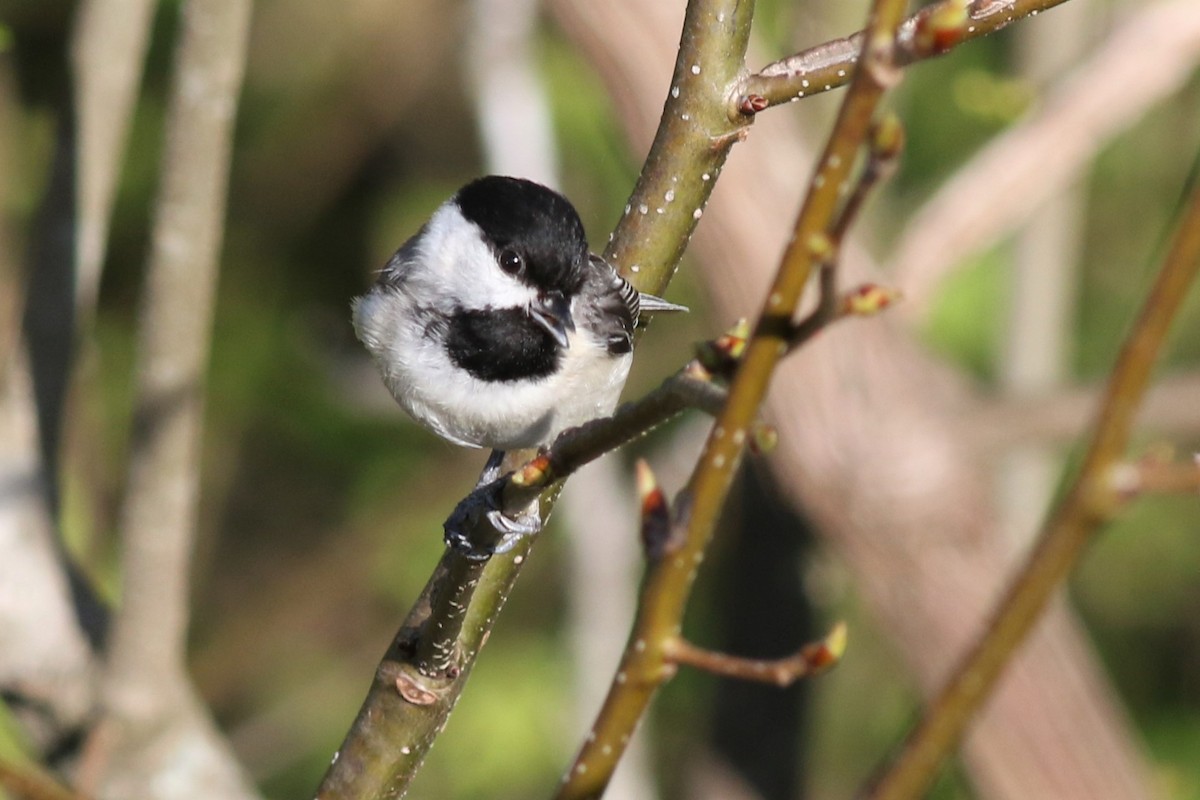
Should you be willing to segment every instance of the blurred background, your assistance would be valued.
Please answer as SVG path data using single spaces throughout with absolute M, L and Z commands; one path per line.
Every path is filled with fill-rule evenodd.
M 198 687 L 268 797 L 309 797 L 359 705 L 380 654 L 441 553 L 440 521 L 473 483 L 485 454 L 454 448 L 415 426 L 394 407 L 349 326 L 349 301 L 442 200 L 478 173 L 515 171 L 556 184 L 576 203 L 597 251 L 621 213 L 646 149 L 628 110 L 639 88 L 619 89 L 587 41 L 587 15 L 565 4 L 356 0 L 261 0 L 256 5 L 235 141 L 205 419 L 200 546 L 195 559 L 191 665 Z M 1157 265 L 1200 143 L 1200 32 L 1172 51 L 1171 73 L 1134 84 L 1103 104 L 1118 120 L 1090 117 L 1084 89 L 1100 81 L 1098 53 L 1127 58 L 1113 69 L 1133 81 L 1166 58 L 1151 39 L 1118 40 L 1141 12 L 1171 5 L 1080 0 L 911 70 L 893 102 L 909 131 L 901 170 L 869 207 L 858 240 L 912 301 L 891 322 L 970 399 L 971 412 L 942 418 L 957 445 L 973 447 L 1003 534 L 1027 543 L 1076 448 L 1071 439 L 1088 412 L 1087 393 L 1106 374 Z M 799 507 L 760 460 L 752 460 L 690 609 L 687 630 L 693 641 L 750 656 L 783 656 L 843 617 L 851 623 L 848 657 L 834 672 L 791 691 L 733 686 L 686 670 L 658 698 L 617 798 L 848 796 L 915 718 L 922 684 L 860 586 L 870 573 L 821 533 L 829 513 Z M 685 417 L 578 480 L 524 573 L 458 707 L 409 796 L 508 799 L 545 795 L 578 745 L 623 645 L 638 574 L 630 461 L 642 454 L 677 488 L 705 430 L 704 420 Z M 1139 500 L 1101 537 L 1070 584 L 1070 598 L 1095 647 L 1159 797 L 1200 797 L 1200 497 Z M 76 347 L 76 366 L 90 390 L 66 427 L 61 527 L 71 553 L 108 600 L 119 596 L 116 523 L 128 448 L 135 335 L 179 11 L 175 1 L 158 3 L 92 321 Z M 24 286 L 48 205 L 70 84 L 67 56 L 76 4 L 54 0 L 0 0 L 0 180 L 6 265 Z M 627 397 L 643 392 L 690 358 L 692 343 L 755 311 L 697 264 L 706 257 L 726 270 L 771 269 L 779 248 L 732 257 L 720 250 L 717 200 L 667 296 L 692 308 L 688 317 L 657 322 L 643 341 Z M 1162 368 L 1169 379 L 1137 447 L 1200 450 L 1200 298 L 1192 293 Z M 758 0 L 755 66 L 858 28 L 866 5 L 816 0 Z M 1048 165 L 1080 162 L 1048 189 L 1032 184 L 936 206 L 953 178 L 968 176 L 987 149 L 1013 134 Z M 1038 210 L 1030 227 L 1002 208 L 995 233 L 963 245 L 941 214 L 1022 200 Z M 834 93 L 769 112 L 817 144 L 839 97 Z M 789 228 L 809 166 L 801 160 L 788 200 L 768 214 L 771 248 Z M 936 797 L 976 797 L 961 765 L 939 784 Z M 659 106 L 669 82 L 666 72 L 646 75 Z M 770 142 L 767 118 L 750 135 Z M 849 322 L 848 338 L 877 322 Z M 723 204 L 743 203 L 730 184 Z M 1063 108 L 1078 116 L 1045 120 Z

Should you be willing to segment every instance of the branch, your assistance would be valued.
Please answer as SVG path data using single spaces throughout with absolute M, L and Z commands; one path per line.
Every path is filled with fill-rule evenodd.
M 771 107 L 838 88 L 850 82 L 864 41 L 865 31 L 860 31 L 845 38 L 829 41 L 768 65 L 758 72 L 744 78 L 732 98 L 737 113 L 748 116 Z M 940 3 L 925 7 L 902 23 L 897 38 L 896 63 L 901 66 L 943 54 L 958 44 L 993 33 L 1018 20 L 1056 6 L 1066 0 L 975 0 L 967 4 L 961 0 L 944 0 Z
M 700 648 L 681 638 L 669 642 L 665 648 L 665 657 L 674 664 L 691 666 L 721 677 L 766 683 L 785 689 L 799 679 L 816 675 L 835 665 L 844 655 L 848 630 L 844 623 L 838 623 L 824 639 L 804 646 L 794 654 L 785 658 L 766 660 L 743 658 Z
M 436 734 L 457 701 L 483 641 L 506 597 L 535 537 L 525 537 L 513 552 L 483 562 L 468 560 L 455 551 L 446 551 L 432 578 L 409 613 L 379 667 L 371 690 L 318 790 L 318 798 L 369 798 L 376 787 L 395 786 L 398 793 L 417 771 Z M 503 498 L 505 509 L 521 509 L 589 462 L 656 427 L 689 407 L 718 410 L 725 391 L 702 375 L 697 364 L 667 379 L 657 391 L 620 407 L 612 417 L 597 420 L 562 433 L 546 452 L 535 456 L 506 476 Z M 471 534 L 474 541 L 486 542 L 497 533 L 483 523 Z
M 684 610 L 700 563 L 714 534 L 716 521 L 745 448 L 746 432 L 753 422 L 776 364 L 787 350 L 801 293 L 823 248 L 813 246 L 816 241 L 828 242 L 834 234 L 839 206 L 856 157 L 868 135 L 875 109 L 885 90 L 899 80 L 894 61 L 894 41 L 905 3 L 895 0 L 879 0 L 873 5 L 870 28 L 860 55 L 865 68 L 857 71 L 809 188 L 791 240 L 732 385 L 729 398 L 713 428 L 691 479 L 677 501 L 668 542 L 662 545 L 662 556 L 651 562 L 644 583 L 638 615 L 615 680 L 596 721 L 556 796 L 562 800 L 601 796 L 630 737 L 657 689 L 674 674 L 667 652 L 678 638 Z
M 182 9 L 181 36 L 167 122 L 167 136 L 139 334 L 139 354 L 129 480 L 122 510 L 122 599 L 114 623 L 101 693 L 104 716 L 96 741 L 106 742 L 109 763 L 101 765 L 104 794 L 167 797 L 170 793 L 147 795 L 145 786 L 186 784 L 194 796 L 254 797 L 240 768 L 216 735 L 201 704 L 194 697 L 185 671 L 189 566 L 195 530 L 203 398 L 235 112 L 244 69 L 250 12 L 250 0 L 188 0 Z M 188 747 L 186 775 L 178 774 L 181 747 Z M 172 770 L 171 781 L 160 777 Z
M 20 325 L 25 294 L 12 208 L 0 212 L 0 488 L 0 615 L 0 695 L 36 753 L 51 751 L 88 718 L 94 697 L 95 657 L 78 623 L 67 576 L 63 569 L 39 451 L 38 418 L 32 374 Z M 14 183 L 7 169 L 17 163 L 13 149 L 17 111 L 11 81 L 0 79 L 0 181 L 10 193 Z
M 1162 267 L 1114 367 L 1080 472 L 1057 509 L 1051 515 L 1028 561 L 1008 591 L 986 633 L 936 697 L 922 722 L 909 734 L 898 757 L 868 796 L 874 800 L 898 800 L 920 796 L 932 781 L 938 766 L 957 742 L 1007 664 L 1073 566 L 1086 545 L 1120 507 L 1122 496 L 1112 478 L 1125 452 L 1138 405 L 1149 383 L 1150 375 L 1171 324 L 1200 267 L 1200 185 L 1196 185 Z
M 75 299 L 81 315 L 80 327 L 86 324 L 94 310 L 107 243 L 109 223 L 129 127 L 140 82 L 154 3 L 149 0 L 88 0 L 80 5 L 72 42 L 73 79 L 76 85 L 75 112 L 78 124 L 78 237 L 76 259 L 77 294 Z
M 746 119 L 731 120 L 723 109 L 728 87 L 737 79 L 748 40 L 753 4 L 734 0 L 693 0 L 687 11 L 672 82 L 655 137 L 633 193 L 603 255 L 641 290 L 661 294 L 674 272 L 731 147 L 745 131 Z M 317 792 L 322 800 L 369 797 L 392 798 L 402 794 L 458 699 L 479 651 L 499 613 L 536 537 L 525 537 L 512 552 L 491 559 L 481 571 L 460 626 L 454 668 L 436 676 L 421 676 L 412 661 L 414 642 L 428 623 L 435 598 L 457 593 L 451 579 L 465 575 L 457 554 L 447 552 L 386 653 L 363 705 Z M 431 701 L 423 705 L 406 701 L 398 691 L 397 680 L 407 681 L 415 696 Z M 540 493 L 543 520 L 552 507 L 555 491 L 554 486 Z M 534 453 L 512 453 L 509 466 L 527 462 Z M 712 20 L 720 20 L 723 35 L 716 35 Z
M 1060 443 L 1083 435 L 1086 431 L 1087 421 L 1099 407 L 1103 386 L 1084 386 L 1036 397 L 981 400 L 955 423 L 959 436 L 972 442 L 972 447 L 986 457 L 1013 446 L 1034 443 Z M 1139 424 L 1155 435 L 1179 438 L 1200 436 L 1200 406 L 1195 401 L 1200 395 L 1200 372 L 1161 377 L 1148 392 L 1139 414 Z
M 851 315 L 871 315 L 892 304 L 900 296 L 896 292 L 877 288 L 872 285 L 860 287 L 849 294 L 839 297 L 837 289 L 837 275 L 843 243 L 850 226 L 857 218 L 867 198 L 878 182 L 894 172 L 904 141 L 903 128 L 898 118 L 889 114 L 871 130 L 866 162 L 849 197 L 832 225 L 828 236 L 817 240 L 820 252 L 813 253 L 818 262 L 819 296 L 817 306 L 807 317 L 794 327 L 789 340 L 789 349 L 795 349 L 810 339 L 833 320 Z
M 1121 501 L 1128 501 L 1147 494 L 1200 494 L 1200 454 L 1192 462 L 1178 462 L 1162 459 L 1153 454 L 1134 462 L 1115 465 L 1110 474 L 1111 489 Z

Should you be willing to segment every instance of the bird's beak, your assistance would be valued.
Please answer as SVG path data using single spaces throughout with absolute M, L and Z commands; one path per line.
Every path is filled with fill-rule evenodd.
M 530 309 L 531 318 L 553 337 L 559 345 L 565 348 L 569 348 L 568 332 L 575 332 L 575 326 L 571 313 L 570 302 L 561 291 L 552 291 L 540 294 Z

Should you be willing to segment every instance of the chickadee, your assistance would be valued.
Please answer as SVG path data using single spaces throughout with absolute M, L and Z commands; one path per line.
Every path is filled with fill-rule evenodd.
M 372 355 L 390 392 L 410 415 L 443 438 L 460 445 L 506 450 L 547 445 L 563 430 L 612 413 L 631 365 L 633 333 L 640 311 L 684 310 L 653 296 L 640 294 L 603 259 L 589 253 L 582 222 L 570 201 L 545 186 L 518 178 L 487 176 L 467 184 L 438 208 L 426 224 L 393 255 L 368 293 L 352 302 L 355 333 Z

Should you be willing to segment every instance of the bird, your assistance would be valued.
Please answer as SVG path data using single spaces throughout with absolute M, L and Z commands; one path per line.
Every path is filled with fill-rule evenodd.
M 439 206 L 425 224 L 393 254 L 367 293 L 352 301 L 354 332 L 372 357 L 391 395 L 412 418 L 445 440 L 461 446 L 493 449 L 489 467 L 498 468 L 496 452 L 548 446 L 562 431 L 613 413 L 631 366 L 634 330 L 642 313 L 687 309 L 637 290 L 603 258 L 590 252 L 581 218 L 567 197 L 539 183 L 517 177 L 490 175 L 470 181 Z

